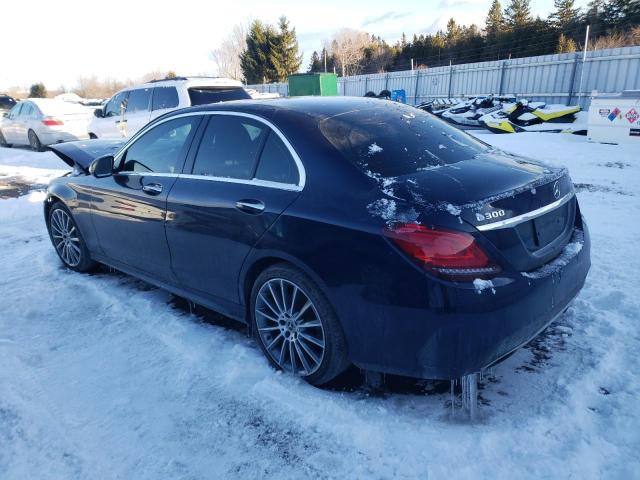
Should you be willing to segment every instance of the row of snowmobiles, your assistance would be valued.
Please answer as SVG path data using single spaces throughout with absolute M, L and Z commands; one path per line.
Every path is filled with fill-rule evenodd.
M 518 100 L 512 95 L 506 95 L 496 96 L 490 95 L 479 97 L 473 97 L 466 100 L 450 99 L 437 99 L 417 105 L 417 108 L 427 111 L 453 124 L 465 127 L 474 127 L 485 128 L 495 133 L 512 133 L 529 131 L 546 132 L 559 132 L 579 134 L 586 134 L 587 126 L 587 112 L 582 112 L 580 106 L 569 106 L 558 104 L 547 104 L 543 102 L 530 102 L 526 100 Z

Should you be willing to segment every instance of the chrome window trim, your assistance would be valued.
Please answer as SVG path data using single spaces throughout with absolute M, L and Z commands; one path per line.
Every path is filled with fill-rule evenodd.
M 118 172 L 118 174 L 135 174 L 149 176 L 174 176 L 204 180 L 215 181 L 253 185 L 286 190 L 301 191 L 304 187 L 306 183 L 306 171 L 302 162 L 296 151 L 281 131 L 271 122 L 259 116 L 242 112 L 221 110 L 219 111 L 205 111 L 189 112 L 171 116 L 156 123 L 145 127 L 135 134 L 114 156 L 114 164 L 118 164 L 121 160 L 123 154 L 137 139 L 153 128 L 168 121 L 180 118 L 192 116 L 217 115 L 225 115 L 249 118 L 264 124 L 277 134 L 286 146 L 294 161 L 298 170 L 299 178 L 298 184 L 291 184 L 255 179 L 241 179 L 201 175 L 187 174 L 177 174 L 154 172 L 145 173 L 143 172 Z
M 128 171 L 126 172 L 118 172 L 114 175 L 122 175 L 136 177 L 136 176 L 155 177 L 176 178 L 180 178 L 200 180 L 221 182 L 252 185 L 269 188 L 275 188 L 283 190 L 297 191 L 301 191 L 303 187 L 293 184 L 287 184 L 257 179 L 239 179 L 228 177 L 221 177 L 201 175 L 169 173 L 151 172 Z
M 574 192 L 570 192 L 563 197 L 545 206 L 518 216 L 504 220 L 482 225 L 477 225 L 476 228 L 480 231 L 486 231 L 498 229 L 517 225 L 545 214 L 552 210 L 561 206 L 571 200 L 574 196 Z

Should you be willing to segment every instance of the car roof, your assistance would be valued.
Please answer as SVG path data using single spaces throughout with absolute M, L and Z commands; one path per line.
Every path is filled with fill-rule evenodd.
M 273 117 L 276 113 L 289 112 L 318 120 L 331 117 L 353 111 L 379 107 L 389 101 L 375 98 L 342 96 L 324 97 L 308 96 L 306 97 L 289 97 L 269 99 L 250 99 L 221 102 L 179 109 L 163 115 L 164 118 L 182 113 L 191 112 L 222 111 L 232 111 L 260 115 L 267 117 Z
M 87 112 L 87 108 L 78 104 L 50 98 L 27 98 L 21 102 L 31 102 L 37 106 L 44 114 L 69 113 L 83 113 Z
M 196 77 L 178 77 L 171 79 L 165 79 L 153 80 L 148 82 L 123 89 L 124 90 L 131 90 L 141 88 L 151 88 L 157 86 L 186 86 L 188 89 L 196 86 L 209 87 L 242 87 L 243 85 L 241 81 L 223 77 Z

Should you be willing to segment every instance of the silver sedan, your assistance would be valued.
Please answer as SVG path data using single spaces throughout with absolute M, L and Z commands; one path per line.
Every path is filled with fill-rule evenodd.
M 40 151 L 47 145 L 68 141 L 80 140 L 89 138 L 87 127 L 92 114 L 91 110 L 80 105 L 53 99 L 29 99 L 20 102 L 13 107 L 10 112 L 4 114 L 0 121 L 0 146 L 29 145 L 33 150 Z

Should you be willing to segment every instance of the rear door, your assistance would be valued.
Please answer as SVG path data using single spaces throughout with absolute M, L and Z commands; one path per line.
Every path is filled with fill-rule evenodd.
M 121 125 L 121 130 L 124 137 L 131 137 L 146 125 L 150 121 L 151 107 L 151 101 L 153 88 L 139 88 L 130 91 L 126 104 L 123 121 L 125 125 Z
M 25 145 L 29 144 L 28 136 L 29 124 L 34 114 L 34 105 L 30 102 L 25 102 L 22 107 L 17 117 L 14 121 L 14 138 L 13 142 L 17 144 Z
M 185 287 L 209 298 L 223 308 L 231 308 L 239 303 L 238 278 L 244 259 L 263 233 L 268 229 L 282 212 L 298 196 L 305 180 L 297 156 L 284 137 L 259 119 L 241 115 L 228 113 L 220 115 L 210 115 L 196 154 L 187 164 L 193 163 L 190 175 L 180 175 L 168 197 L 166 231 L 171 253 L 173 270 L 179 282 Z
M 188 116 L 168 120 L 155 126 L 141 135 L 117 157 L 114 176 L 96 180 L 92 195 L 92 216 L 102 252 L 111 259 L 158 279 L 171 282 L 175 279 L 171 273 L 169 253 L 164 226 L 167 197 L 183 166 L 185 157 L 200 121 L 201 116 Z

